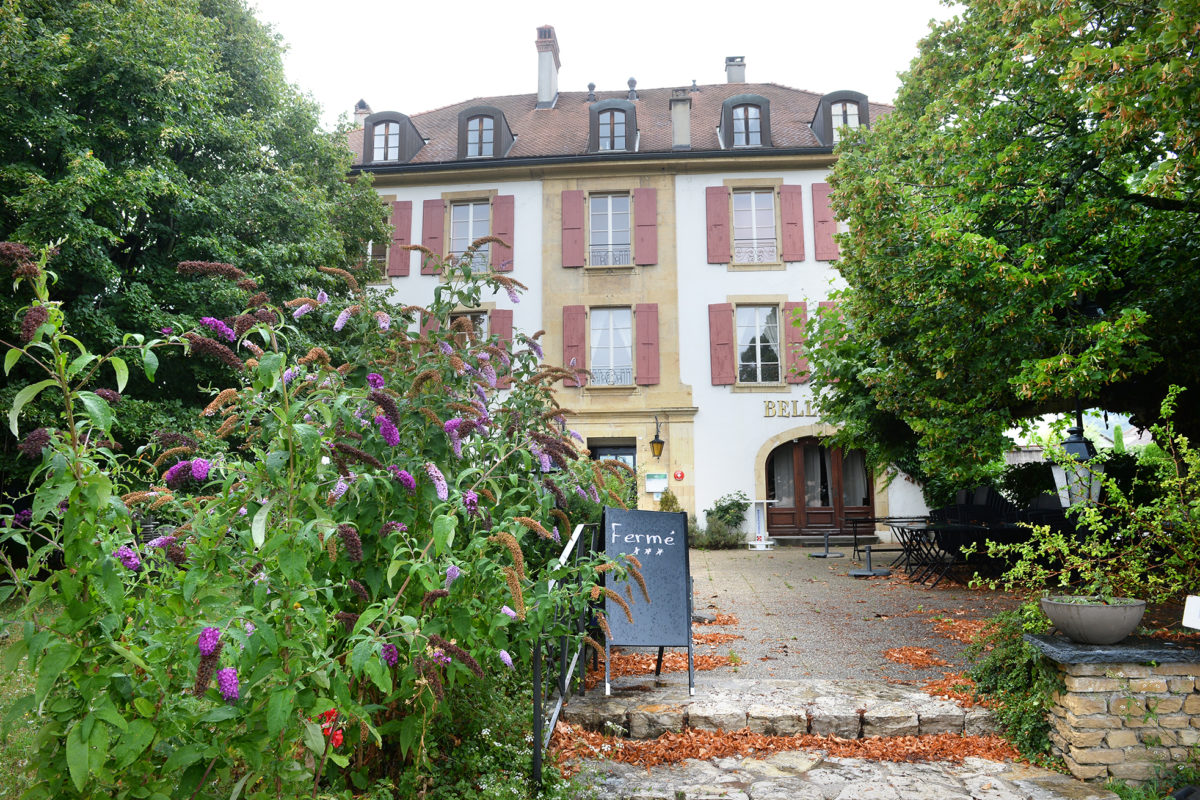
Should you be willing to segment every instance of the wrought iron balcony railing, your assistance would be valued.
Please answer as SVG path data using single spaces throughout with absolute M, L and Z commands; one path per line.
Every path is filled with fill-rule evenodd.
M 734 243 L 734 263 L 773 263 L 778 262 L 778 247 L 775 239 L 736 239 Z

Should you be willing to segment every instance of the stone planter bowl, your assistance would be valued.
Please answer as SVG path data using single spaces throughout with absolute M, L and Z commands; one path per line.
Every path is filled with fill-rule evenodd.
M 1111 602 L 1107 604 L 1085 598 L 1048 597 L 1040 600 L 1041 609 L 1058 630 L 1076 643 L 1102 645 L 1114 644 L 1124 639 L 1137 628 L 1145 611 L 1146 601 L 1123 598 L 1111 598 Z

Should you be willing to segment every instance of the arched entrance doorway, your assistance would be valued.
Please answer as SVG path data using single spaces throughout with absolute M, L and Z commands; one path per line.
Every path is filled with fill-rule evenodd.
M 766 460 L 766 498 L 775 502 L 768 505 L 767 524 L 769 536 L 837 533 L 850 528 L 848 519 L 873 517 L 873 483 L 862 451 L 828 447 L 816 438 L 798 438 L 781 444 L 771 450 Z

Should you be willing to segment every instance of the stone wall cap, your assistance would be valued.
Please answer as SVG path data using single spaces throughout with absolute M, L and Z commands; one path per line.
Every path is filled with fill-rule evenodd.
M 1025 634 L 1024 639 L 1046 657 L 1059 664 L 1129 664 L 1200 663 L 1200 649 L 1169 641 L 1142 637 L 1132 637 L 1114 645 L 1099 645 L 1079 644 L 1060 636 Z

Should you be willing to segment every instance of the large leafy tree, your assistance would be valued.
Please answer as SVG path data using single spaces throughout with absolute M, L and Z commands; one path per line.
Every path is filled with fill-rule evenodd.
M 1070 410 L 1077 395 L 1085 405 L 1132 413 L 1142 423 L 1152 422 L 1169 384 L 1199 385 L 1200 235 L 1200 70 L 1196 70 L 1200 9 L 1198 0 L 1135 0 L 1119 3 L 1090 0 L 969 0 L 961 16 L 932 29 L 904 81 L 894 111 L 860 139 L 843 143 L 834 173 L 835 208 L 849 223 L 840 268 L 847 282 L 837 316 L 822 319 L 812 363 L 826 416 L 843 423 L 842 440 L 868 447 L 879 462 L 896 461 L 924 476 L 934 474 L 967 483 L 1007 445 L 1004 433 L 1017 421 L 1043 413 Z M 1176 426 L 1200 434 L 1200 387 L 1183 395 Z
M 243 0 L 3 0 L 0 4 L 0 212 L 0 240 L 17 240 L 35 246 L 62 240 L 53 262 L 72 334 L 100 351 L 119 341 L 123 332 L 190 328 L 199 316 L 225 317 L 243 309 L 247 293 L 230 286 L 220 290 L 176 274 L 175 265 L 184 260 L 226 261 L 257 277 L 262 288 L 278 296 L 324 284 L 318 266 L 340 267 L 357 261 L 366 241 L 383 235 L 382 211 L 368 180 L 346 181 L 350 158 L 343 138 L 319 129 L 318 107 L 285 81 L 278 38 L 255 19 Z M 190 358 L 163 363 L 156 385 L 131 383 L 132 393 L 180 408 L 196 402 L 196 387 L 216 379 Z M 19 300 L 0 299 L 5 328 L 12 332 Z M 10 393 L 23 376 L 10 376 Z

